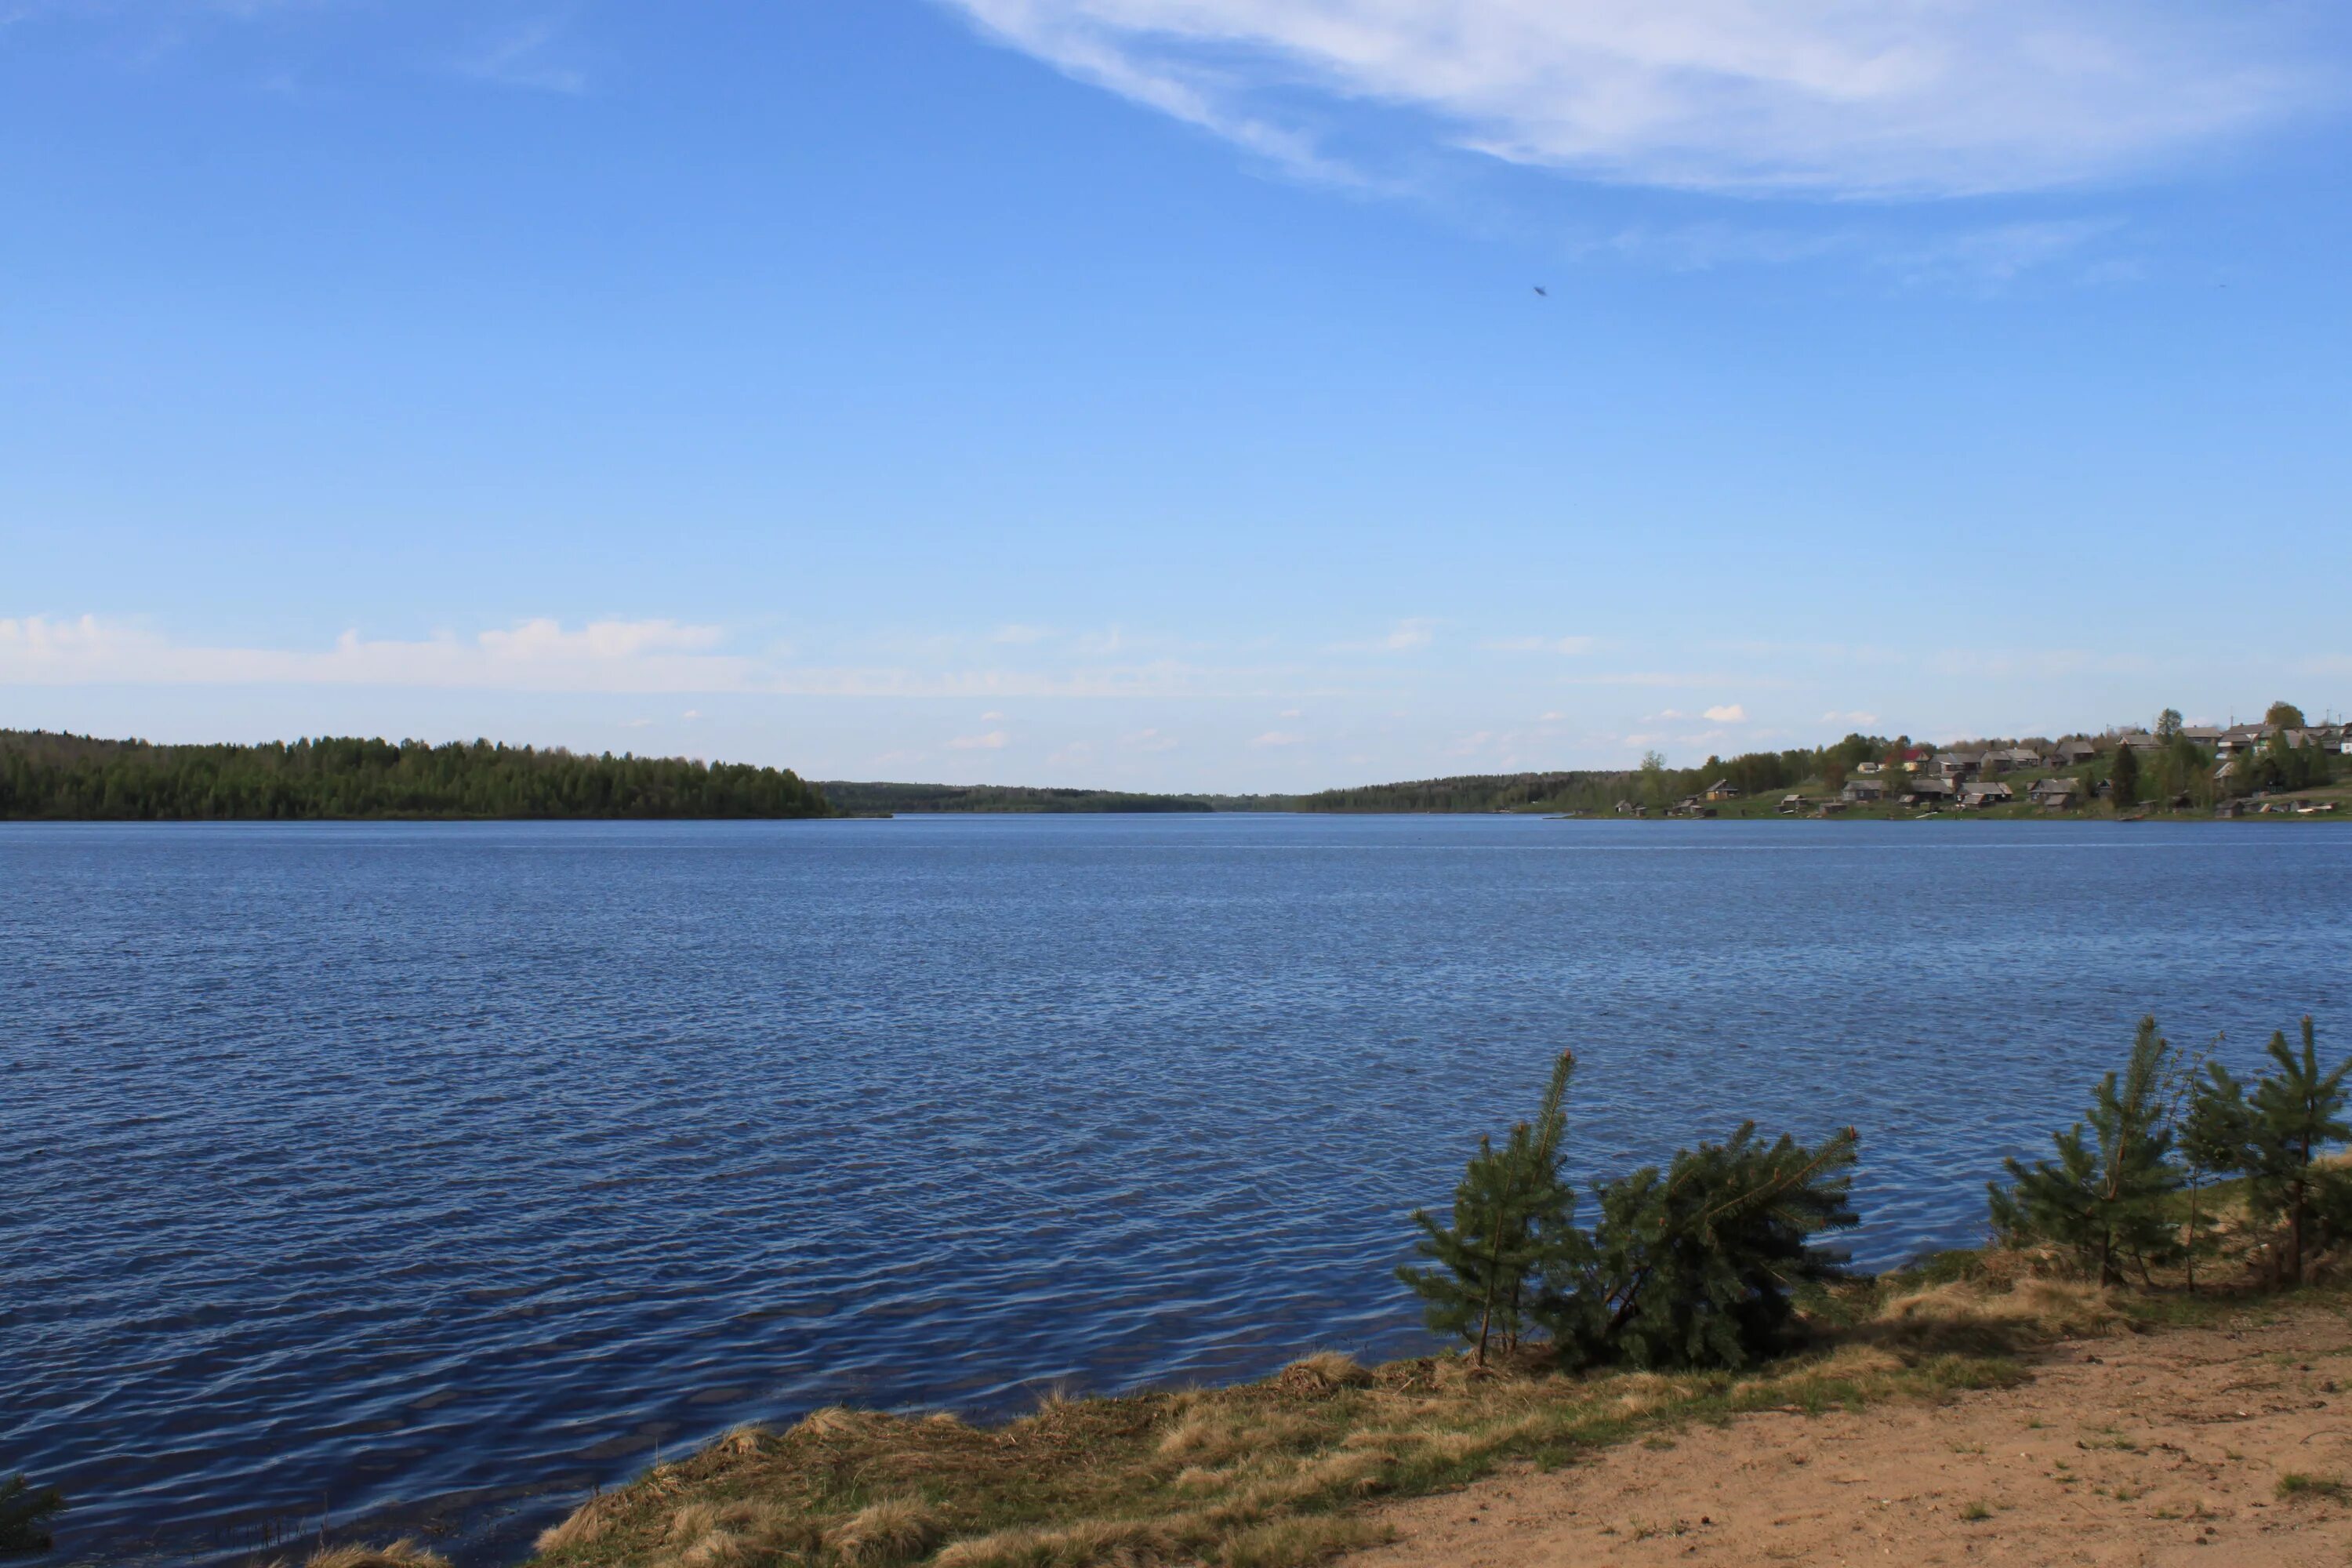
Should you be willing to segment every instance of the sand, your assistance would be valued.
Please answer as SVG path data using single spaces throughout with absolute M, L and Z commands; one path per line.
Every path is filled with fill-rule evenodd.
M 2273 1321 L 2069 1342 L 2035 1357 L 2030 1383 L 1936 1407 L 1911 1405 L 1833 1414 L 1766 1413 L 1636 1442 L 1550 1474 L 1522 1468 L 1453 1492 L 1384 1508 L 1393 1543 L 1345 1560 L 1350 1568 L 1591 1568 L 1643 1564 L 2352 1564 L 2352 1493 L 2280 1495 L 2281 1478 L 2293 1473 L 2352 1485 L 2352 1319 L 2335 1310 L 2303 1306 Z

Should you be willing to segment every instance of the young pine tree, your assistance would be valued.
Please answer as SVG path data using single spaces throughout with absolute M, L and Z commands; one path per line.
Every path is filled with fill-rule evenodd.
M 46 1552 L 54 1544 L 47 1522 L 65 1507 L 65 1498 L 53 1487 L 33 1489 L 21 1474 L 0 1484 L 0 1554 L 29 1554 Z
M 2142 1019 L 2125 1070 L 2103 1077 L 2085 1118 L 2053 1138 L 2058 1159 L 2038 1161 L 2030 1168 L 2012 1156 L 2005 1162 L 2011 1185 L 1990 1184 L 1992 1226 L 2006 1239 L 2045 1239 L 2073 1251 L 2079 1266 L 2106 1284 L 2121 1284 L 2125 1259 L 2136 1260 L 2146 1280 L 2149 1258 L 2166 1256 L 2173 1242 L 2168 1199 L 2181 1183 L 2180 1173 L 2166 1160 L 2174 1137 L 2164 1093 L 2173 1055 L 2152 1016 Z
M 2287 1280 L 2302 1281 L 2315 1208 L 2336 1208 L 2332 1189 L 2345 1184 L 2343 1175 L 2315 1164 L 2315 1155 L 2327 1145 L 2352 1139 L 2352 1128 L 2344 1121 L 2351 1058 L 2323 1073 L 2317 1060 L 2313 1019 L 2302 1019 L 2300 1053 L 2290 1047 L 2283 1032 L 2275 1033 L 2266 1048 L 2274 1068 L 2256 1077 L 2250 1091 L 2219 1064 L 2213 1064 L 2191 1113 L 2201 1132 L 2198 1152 L 2216 1161 L 2214 1167 L 2247 1176 L 2249 1209 L 2257 1219 L 2284 1223 L 2287 1242 L 2282 1270 Z
M 1586 1239 L 1574 1225 L 1575 1194 L 1560 1173 L 1565 1095 L 1575 1066 L 1572 1055 L 1564 1051 L 1556 1062 L 1535 1121 L 1516 1124 L 1500 1149 L 1483 1137 L 1457 1187 L 1452 1214 L 1444 1226 L 1419 1209 L 1412 1216 L 1423 1234 L 1415 1250 L 1433 1267 L 1399 1268 L 1398 1277 L 1425 1300 L 1425 1321 L 1434 1332 L 1462 1337 L 1473 1345 L 1475 1364 L 1483 1368 L 1497 1335 L 1506 1350 L 1516 1350 L 1538 1279 L 1580 1257 Z
M 2225 1037 L 2218 1035 L 2209 1047 L 2180 1058 L 2174 1075 L 2175 1088 L 2167 1099 L 2178 1130 L 2177 1142 L 2189 1204 L 2188 1219 L 2181 1241 L 2188 1291 L 2196 1293 L 2196 1265 L 2209 1245 L 2210 1215 L 2203 1211 L 2202 1193 L 2210 1181 L 2232 1170 L 2242 1142 L 2242 1126 L 2219 1098 L 2209 1093 L 2207 1073 Z
M 1857 1134 L 1849 1127 L 1811 1149 L 1785 1135 L 1768 1146 L 1748 1122 L 1724 1142 L 1679 1152 L 1665 1173 L 1648 1166 L 1600 1189 L 1601 1216 L 1588 1259 L 1551 1277 L 1539 1312 L 1558 1342 L 1586 1362 L 1622 1361 L 1639 1366 L 1743 1366 L 1782 1347 L 1793 1312 L 1792 1288 L 1834 1276 L 1843 1257 L 1812 1244 L 1816 1236 L 1859 1223 L 1849 1206 L 1851 1171 L 1857 1159 Z

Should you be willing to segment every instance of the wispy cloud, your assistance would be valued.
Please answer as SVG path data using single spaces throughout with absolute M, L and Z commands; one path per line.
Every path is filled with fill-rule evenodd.
M 2336 90 L 2330 70 L 2312 55 L 2329 41 L 2321 12 L 2283 0 L 2217 7 L 2200 0 L 1977 0 L 1857 6 L 1847 0 L 947 0 L 997 37 L 1080 78 L 1221 135 L 1298 172 L 1362 179 L 1327 151 L 1318 130 L 1343 110 L 1405 117 L 1428 142 L 1613 181 L 1692 189 L 1884 195 L 1972 194 L 2042 188 L 2148 166 L 2306 109 Z
M 1709 707 L 1703 710 L 1701 716 L 1707 721 L 1723 724 L 1746 723 L 1748 717 L 1743 705 L 1735 703 Z
M 1020 624 L 1008 624 L 998 628 L 991 637 L 991 641 L 1002 645 L 1023 646 L 1033 645 L 1043 641 L 1053 635 L 1050 629 L 1043 626 Z
M 541 18 L 502 31 L 489 37 L 460 58 L 456 66 L 460 74 L 493 85 L 570 95 L 584 93 L 591 84 L 584 70 L 558 58 L 562 29 L 553 20 Z
M 1254 748 L 1269 748 L 1292 746 L 1303 743 L 1307 737 L 1296 731 L 1268 731 L 1255 737 L 1249 743 Z
M 1721 687 L 1734 682 L 1722 672 L 1615 671 L 1549 678 L 1558 684 L 1574 686 L 1674 688 L 1701 686 Z M 1745 684 L 1777 684 L 1768 678 L 1751 676 L 1740 678 Z
M 1005 731 L 998 730 L 980 734 L 954 737 L 944 743 L 948 749 L 961 751 L 982 750 L 1002 750 L 1010 743 L 1010 736 Z
M 372 638 L 350 629 L 325 647 L 292 648 L 215 646 L 174 640 L 142 624 L 87 616 L 72 618 L 0 618 L 0 684 L 196 686 L 310 685 L 598 692 L 746 693 L 821 697 L 1008 699 L 1239 698 L 1296 697 L 1318 679 L 1314 669 L 1297 667 L 1233 668 L 1161 659 L 1120 664 L 1069 663 L 1041 669 L 965 665 L 834 665 L 792 662 L 789 649 L 770 648 L 757 656 L 727 650 L 723 628 L 663 620 L 603 620 L 573 627 L 546 617 L 466 636 L 445 632 L 416 639 Z
M 1678 272 L 1702 272 L 1736 266 L 1781 266 L 1835 261 L 1866 268 L 1906 287 L 1990 290 L 2034 273 L 2064 268 L 2081 281 L 2116 281 L 2136 275 L 2136 265 L 2101 243 L 2114 238 L 2125 226 L 2119 218 L 2102 216 L 1992 224 L 1963 223 L 1922 234 L 1916 211 L 1895 216 L 1849 210 L 1843 221 L 1798 226 L 1759 220 L 1746 213 L 1695 223 L 1631 226 L 1571 242 L 1570 254 L 1579 258 L 1610 258 Z
M 1337 642 L 1328 646 L 1327 651 L 1344 653 L 1388 652 L 1407 651 L 1427 647 L 1433 641 L 1437 622 L 1432 617 L 1409 617 L 1396 623 L 1387 634 L 1372 639 Z
M 756 678 L 752 660 L 717 651 L 720 629 L 665 620 L 598 621 L 570 630 L 553 619 L 533 619 L 464 639 L 448 634 L 411 641 L 369 639 L 348 630 L 326 649 L 298 650 L 191 645 L 173 642 L 146 628 L 89 616 L 60 620 L 38 616 L 0 620 L 0 680 L 32 685 L 146 684 L 174 685 L 356 685 L 629 692 L 710 691 L 742 689 Z
M 1588 636 L 1567 636 L 1563 637 L 1523 637 L 1488 640 L 1485 645 L 1489 650 L 1534 653 L 1544 652 L 1577 657 L 1591 652 L 1598 646 L 1597 638 Z

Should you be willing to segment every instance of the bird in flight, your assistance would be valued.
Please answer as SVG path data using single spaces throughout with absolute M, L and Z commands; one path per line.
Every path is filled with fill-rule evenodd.
M 1547 287 L 1537 285 L 1533 287 L 1534 292 L 1540 297 L 1549 298 L 1549 292 Z

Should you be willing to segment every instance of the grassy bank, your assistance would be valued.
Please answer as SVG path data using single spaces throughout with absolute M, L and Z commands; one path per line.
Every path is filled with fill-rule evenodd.
M 1003 1426 L 826 1409 L 778 1434 L 750 1427 L 587 1504 L 541 1539 L 543 1566 L 937 1563 L 941 1568 L 1073 1568 L 1095 1564 L 1208 1562 L 1246 1568 L 1312 1563 L 1380 1537 L 1363 1503 L 1454 1487 L 1512 1462 L 1556 1468 L 1601 1448 L 1761 1409 L 1827 1410 L 1893 1400 L 1937 1402 L 2024 1378 L 2034 1346 L 2071 1334 L 2137 1331 L 2283 1306 L 2294 1298 L 2162 1294 L 2126 1298 L 2057 1279 L 1991 1279 L 1975 1256 L 1941 1258 L 1932 1268 L 1843 1286 L 1811 1303 L 1813 1348 L 1754 1372 L 1559 1375 L 1536 1362 L 1482 1376 L 1453 1354 L 1364 1368 L 1336 1353 L 1311 1357 L 1264 1381 L 1220 1389 L 1055 1402 Z

